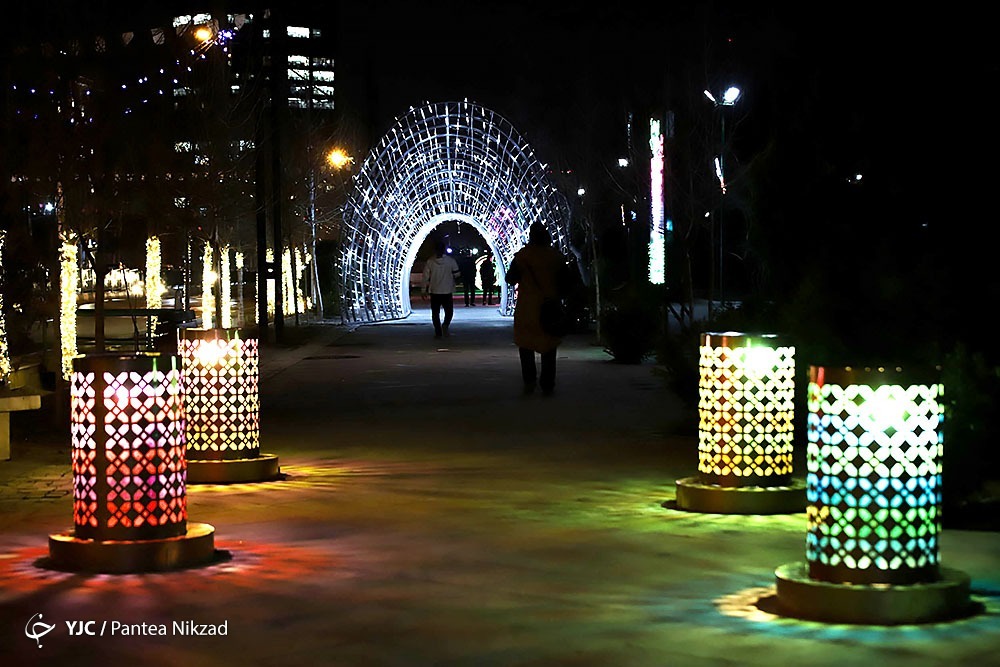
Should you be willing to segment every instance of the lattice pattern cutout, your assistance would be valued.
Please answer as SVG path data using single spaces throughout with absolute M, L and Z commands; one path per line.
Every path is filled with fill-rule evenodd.
M 792 471 L 795 366 L 793 346 L 769 347 L 765 346 L 725 347 L 702 345 L 700 349 L 699 420 L 699 472 L 710 478 L 731 478 L 737 483 L 741 480 L 787 477 Z
M 924 571 L 939 566 L 942 437 L 940 427 L 943 416 L 942 385 L 881 386 L 822 384 L 810 383 L 808 391 L 807 512 L 808 517 L 807 560 L 821 569 L 838 569 L 846 580 L 875 582 L 897 580 L 892 571 Z
M 74 523 L 78 534 L 106 539 L 134 539 L 144 537 L 151 528 L 159 528 L 157 535 L 182 533 L 186 525 L 186 464 L 180 372 L 175 369 L 169 371 L 74 372 L 71 385 L 74 489 Z
M 77 372 L 71 375 L 70 395 L 71 399 L 71 439 L 72 447 L 71 460 L 73 476 L 74 518 L 74 525 L 80 527 L 98 528 L 98 497 L 96 487 L 98 474 L 96 461 L 97 445 L 95 441 L 96 422 L 94 410 L 95 405 L 94 372 L 84 373 Z
M 257 338 L 234 338 L 228 340 L 224 338 L 202 339 L 182 339 L 179 343 L 179 353 L 182 358 L 187 419 L 188 458 L 192 460 L 233 460 L 259 457 L 259 347 Z
M 108 526 L 140 527 L 146 524 L 155 526 L 186 521 L 186 473 L 183 405 L 179 370 L 172 370 L 167 373 L 152 371 L 142 374 L 135 372 L 105 373 L 104 401 L 107 412 L 106 418 L 109 493 L 107 500 L 109 513 Z

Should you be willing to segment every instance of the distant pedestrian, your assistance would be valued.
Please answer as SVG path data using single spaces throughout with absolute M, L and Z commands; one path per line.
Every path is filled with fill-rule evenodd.
M 462 255 L 458 263 L 460 270 L 465 305 L 466 307 L 475 306 L 475 284 L 476 268 L 474 259 L 471 254 Z
M 483 298 L 483 305 L 493 305 L 492 299 L 494 291 L 496 288 L 496 269 L 491 254 L 487 254 L 484 261 L 480 264 L 480 278 L 482 286 Z
M 542 303 L 547 298 L 562 296 L 567 272 L 565 258 L 552 246 L 550 234 L 541 223 L 534 223 L 530 226 L 528 243 L 516 253 L 506 274 L 506 280 L 509 284 L 518 286 L 514 318 L 514 341 L 518 348 L 525 394 L 532 393 L 538 383 L 546 396 L 554 392 L 556 368 L 556 352 L 563 339 L 546 333 L 541 324 Z M 536 376 L 535 353 L 541 354 L 541 374 Z
M 453 294 L 455 290 L 456 281 L 460 274 L 458 265 L 454 258 L 447 254 L 445 242 L 438 241 L 435 247 L 435 256 L 426 261 L 423 270 L 423 281 L 425 293 L 429 293 L 431 301 L 432 320 L 436 338 L 449 335 L 449 327 L 453 317 Z M 440 320 L 442 308 L 444 312 L 444 321 Z

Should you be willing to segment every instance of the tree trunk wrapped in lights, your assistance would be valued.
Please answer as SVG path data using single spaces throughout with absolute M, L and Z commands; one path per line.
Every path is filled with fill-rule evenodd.
M 78 248 L 74 240 L 67 236 L 61 239 L 60 254 L 60 315 L 59 324 L 62 377 L 66 380 L 70 379 L 73 372 L 73 359 L 78 354 L 77 337 L 77 314 L 79 289 L 78 270 Z

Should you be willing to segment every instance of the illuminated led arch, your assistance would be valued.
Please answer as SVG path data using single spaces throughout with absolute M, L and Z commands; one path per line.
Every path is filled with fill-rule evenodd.
M 438 224 L 454 220 L 472 225 L 488 242 L 496 259 L 501 294 L 500 311 L 510 315 L 513 304 L 503 278 L 515 252 L 524 244 L 530 224 L 541 221 L 548 228 L 558 249 L 568 252 L 569 209 L 564 196 L 549 182 L 545 167 L 510 122 L 491 110 L 467 101 L 435 103 L 411 110 L 382 138 L 362 165 L 345 205 L 340 262 L 344 318 L 369 322 L 409 316 L 409 270 L 423 241 Z

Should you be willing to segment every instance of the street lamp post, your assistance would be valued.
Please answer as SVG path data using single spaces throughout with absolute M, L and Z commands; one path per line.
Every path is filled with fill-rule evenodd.
M 707 99 L 712 103 L 714 107 L 720 110 L 720 145 L 719 154 L 714 159 L 714 168 L 719 182 L 722 196 L 726 194 L 727 190 L 724 168 L 725 140 L 725 116 L 724 107 L 735 105 L 742 93 L 741 88 L 734 86 L 729 86 L 718 99 L 707 89 L 703 91 Z M 723 267 L 724 243 L 722 208 L 720 204 L 716 217 L 719 227 L 718 269 L 719 279 L 719 292 L 720 302 L 724 302 Z M 713 220 L 713 230 L 715 221 Z
M 327 153 L 326 158 L 327 163 L 335 172 L 339 172 L 344 169 L 349 169 L 354 160 L 352 156 L 348 155 L 346 151 L 340 148 L 334 148 Z M 313 217 L 312 236 L 313 252 L 313 267 L 314 279 L 316 286 L 317 298 L 320 304 L 322 304 L 319 280 L 318 267 L 318 263 L 316 260 L 316 233 L 315 212 L 310 213 Z M 320 312 L 322 318 L 322 305 L 320 306 Z

